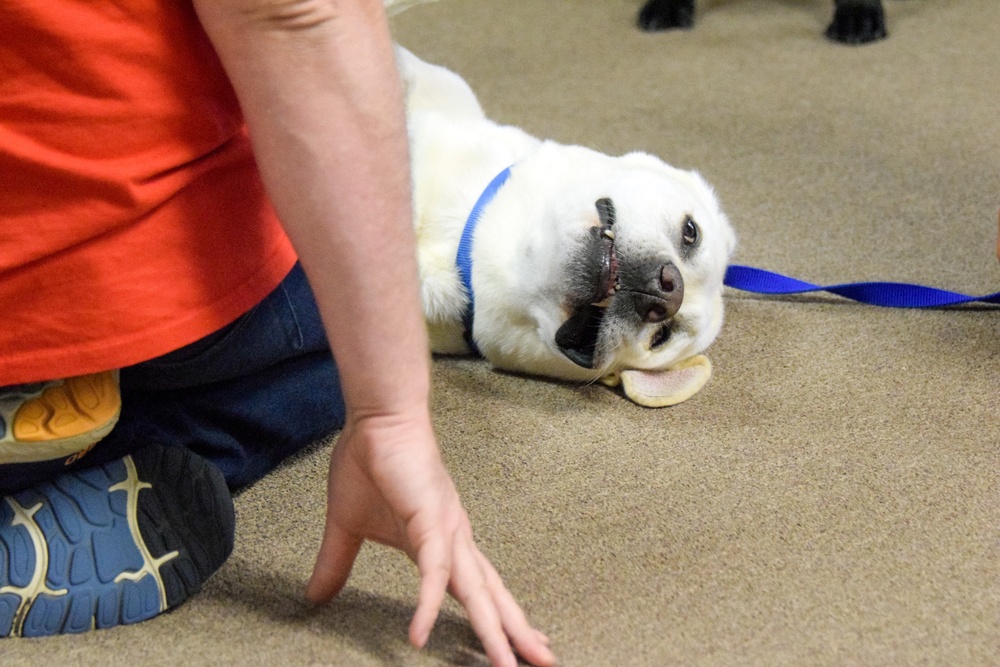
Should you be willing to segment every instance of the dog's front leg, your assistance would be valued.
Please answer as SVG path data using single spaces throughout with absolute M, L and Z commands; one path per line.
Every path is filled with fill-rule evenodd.
M 641 28 L 648 31 L 656 31 L 680 28 L 685 29 L 691 28 L 694 23 L 695 0 L 648 0 L 639 13 L 638 22 Z
M 887 36 L 883 8 L 881 0 L 835 0 L 835 10 L 833 20 L 826 32 L 826 36 L 832 40 L 847 44 L 862 44 L 882 39 Z

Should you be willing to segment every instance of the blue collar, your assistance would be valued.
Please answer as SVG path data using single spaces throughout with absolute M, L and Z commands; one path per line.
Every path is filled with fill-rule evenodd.
M 458 248 L 456 262 L 461 282 L 468 297 L 468 306 L 463 318 L 464 328 L 464 337 L 472 352 L 481 355 L 472 337 L 474 312 L 474 294 L 472 286 L 472 264 L 471 255 L 474 232 L 484 210 L 510 176 L 510 167 L 507 167 L 493 179 L 479 197 L 471 211 L 464 228 Z

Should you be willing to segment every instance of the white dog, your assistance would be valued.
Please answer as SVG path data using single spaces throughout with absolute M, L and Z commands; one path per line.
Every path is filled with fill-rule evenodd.
M 486 117 L 470 87 L 457 75 L 398 48 L 398 59 L 407 94 L 414 189 L 414 206 L 424 311 L 434 352 L 448 354 L 479 352 L 497 368 L 579 382 L 621 383 L 627 396 L 639 404 L 656 407 L 678 403 L 697 392 L 711 375 L 711 365 L 701 353 L 715 338 L 721 328 L 723 276 L 736 239 L 713 191 L 697 173 L 676 169 L 643 152 L 613 158 L 588 149 L 538 140 L 517 128 L 495 124 Z

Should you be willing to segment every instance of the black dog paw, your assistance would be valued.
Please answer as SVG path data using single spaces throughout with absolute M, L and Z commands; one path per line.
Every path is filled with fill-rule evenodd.
M 826 36 L 830 39 L 841 43 L 857 45 L 884 39 L 887 35 L 883 8 L 881 0 L 837 0 L 833 20 L 826 32 Z
M 673 29 L 690 29 L 694 23 L 695 0 L 648 0 L 644 7 L 639 11 L 638 22 L 639 26 L 645 31 L 657 31 Z

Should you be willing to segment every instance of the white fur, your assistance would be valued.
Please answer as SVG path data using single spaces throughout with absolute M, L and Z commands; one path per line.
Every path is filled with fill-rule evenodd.
M 400 47 L 397 57 L 406 87 L 414 185 L 414 202 L 423 305 L 435 353 L 467 353 L 461 321 L 468 302 L 455 265 L 458 242 L 469 213 L 486 185 L 503 169 L 513 164 L 510 178 L 482 214 L 473 246 L 473 284 L 476 300 L 474 337 L 483 355 L 496 367 L 575 381 L 592 381 L 630 369 L 665 370 L 693 357 L 714 341 L 722 322 L 722 278 L 736 239 L 713 191 L 697 173 L 676 169 L 643 152 L 613 158 L 588 149 L 538 140 L 517 128 L 498 125 L 486 117 L 470 87 L 454 72 L 424 62 Z M 649 344 L 656 328 L 653 324 L 609 333 L 609 348 L 592 370 L 573 363 L 555 345 L 555 333 L 568 316 L 566 303 L 567 267 L 591 228 L 600 224 L 594 201 L 606 197 L 613 199 L 617 213 L 615 248 L 668 257 L 682 272 L 685 297 L 675 320 L 683 323 L 665 345 L 652 351 Z M 683 257 L 678 247 L 679 229 L 687 215 L 701 226 L 701 245 L 691 258 Z

